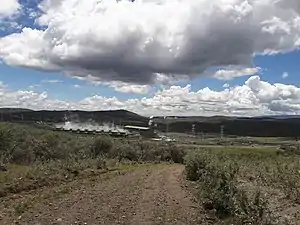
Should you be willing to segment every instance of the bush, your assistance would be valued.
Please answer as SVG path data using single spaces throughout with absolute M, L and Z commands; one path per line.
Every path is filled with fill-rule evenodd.
M 117 158 L 119 162 L 123 160 L 128 160 L 137 162 L 139 159 L 139 153 L 137 150 L 127 143 L 126 143 L 119 145 L 114 148 L 114 150 L 110 156 L 112 157 L 110 158 Z
M 10 130 L 7 128 L 3 126 L 1 127 L 0 128 L 0 164 L 4 164 L 8 162 L 10 160 L 11 154 L 11 153 L 14 148 L 13 136 Z
M 133 147 L 138 154 L 138 157 L 139 155 L 138 161 L 154 161 L 156 157 L 155 156 L 158 149 L 156 145 L 156 144 L 149 142 L 141 141 L 139 141 L 135 143 Z
M 91 152 L 93 157 L 95 157 L 103 155 L 107 155 L 112 150 L 114 146 L 113 147 L 113 142 L 111 138 L 107 137 L 98 137 L 98 139 L 97 137 L 92 145 L 91 150 Z
M 183 164 L 184 162 L 185 151 L 182 151 L 184 150 L 178 148 L 178 147 L 174 145 L 170 145 L 172 146 L 169 146 L 170 152 L 170 156 L 172 160 L 174 163 L 178 163 Z
M 36 159 L 38 159 L 44 161 L 63 159 L 67 158 L 69 155 L 68 149 L 64 148 L 63 147 L 63 146 L 59 144 L 59 138 L 55 135 L 51 133 L 49 133 L 39 138 L 41 139 L 36 139 L 35 137 L 31 137 L 29 141 L 30 145 L 33 149 Z
M 248 197 L 246 193 L 240 190 L 239 189 L 238 196 L 238 203 L 237 216 L 241 222 L 242 221 L 245 224 L 272 224 L 273 220 L 274 220 L 271 216 L 267 206 L 268 202 L 264 196 L 263 197 L 261 191 L 257 190 L 252 197 L 252 198 Z
M 188 180 L 195 181 L 199 180 L 202 174 L 205 170 L 206 166 L 208 165 L 207 158 L 202 156 L 201 154 L 195 154 L 191 153 L 185 157 L 185 169 L 186 175 Z
M 223 171 L 218 172 L 214 171 L 210 171 L 209 174 L 211 175 L 202 180 L 206 183 L 204 190 L 203 197 L 210 203 L 212 208 L 216 210 L 216 215 L 221 218 L 225 217 L 233 216 L 235 211 L 237 200 L 238 193 L 238 189 L 232 177 L 227 174 Z
M 198 181 L 200 185 L 199 193 L 204 200 L 203 204 L 206 209 L 214 209 L 217 217 L 222 218 L 234 218 L 238 221 L 237 224 L 269 224 L 269 214 L 266 199 L 262 196 L 260 191 L 256 191 L 252 197 L 241 188 L 238 183 L 237 176 L 240 168 L 236 163 L 224 161 L 223 156 L 216 156 L 203 151 L 202 153 L 190 154 L 185 158 L 187 179 L 194 181 Z
M 176 163 L 183 163 L 184 159 L 185 152 L 172 145 L 156 142 L 144 141 L 136 141 L 134 142 L 130 142 L 116 143 L 114 149 L 109 153 L 109 157 L 114 158 L 118 158 L 119 161 L 124 160 L 128 160 L 138 162 L 158 162 L 165 161 L 169 162 L 172 161 Z
M 106 160 L 102 157 L 101 156 L 97 158 L 96 163 L 97 169 L 107 169 L 107 167 Z
M 31 148 L 24 148 L 18 147 L 12 152 L 11 156 L 11 160 L 10 160 L 12 163 L 28 165 L 32 164 L 35 160 L 35 155 Z
M 0 130 L 0 152 L 5 152 L 10 150 L 12 146 L 13 136 L 10 130 L 5 127 L 1 127 Z

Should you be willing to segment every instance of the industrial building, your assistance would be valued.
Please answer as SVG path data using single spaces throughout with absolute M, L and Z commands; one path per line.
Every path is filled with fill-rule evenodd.
M 124 128 L 125 129 L 131 132 L 132 133 L 137 133 L 141 135 L 143 137 L 152 138 L 156 136 L 156 135 L 153 129 L 149 127 L 145 127 L 135 126 L 128 125 L 124 126 Z
M 120 137 L 125 136 L 138 136 L 148 138 L 152 138 L 157 136 L 153 129 L 149 127 L 145 127 L 137 126 L 127 125 L 123 127 L 111 125 L 112 126 L 107 126 L 95 125 L 85 124 L 77 123 L 79 124 L 67 122 L 63 124 L 57 124 L 54 128 L 55 131 L 62 131 L 81 134 L 90 134 L 95 135 L 104 134 L 112 136 Z

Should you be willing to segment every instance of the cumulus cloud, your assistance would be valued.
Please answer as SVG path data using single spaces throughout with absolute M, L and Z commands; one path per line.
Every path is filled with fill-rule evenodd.
M 31 90 L 41 87 L 41 85 L 39 84 L 36 84 L 28 86 L 28 89 Z
M 104 82 L 100 84 L 108 86 L 114 89 L 115 91 L 123 93 L 140 94 L 142 95 L 145 94 L 149 93 L 150 89 L 151 91 L 151 86 L 147 85 L 141 85 L 131 84 L 115 81 L 111 81 L 113 82 Z
M 225 88 L 227 88 L 231 86 L 227 83 L 226 83 L 222 86 Z
M 68 76 L 70 76 L 74 78 L 76 78 L 80 80 L 85 81 L 91 84 L 98 85 L 102 85 L 110 87 L 114 89 L 115 91 L 123 93 L 143 94 L 146 94 L 151 90 L 151 86 L 149 85 L 143 85 L 128 83 L 120 81 L 111 81 L 109 82 L 95 77 L 90 75 L 85 76 L 83 75 L 72 75 L 72 74 Z M 171 83 L 171 80 L 168 80 L 168 82 L 166 80 L 166 83 Z
M 110 82 L 92 82 L 95 84 L 99 84 L 103 85 L 108 86 L 114 89 L 115 91 L 123 93 L 141 94 L 146 94 L 151 90 L 151 86 L 149 85 L 141 85 L 126 83 L 118 81 L 112 81 Z
M 289 76 L 288 72 L 284 72 L 282 75 L 283 80 L 284 79 L 288 77 Z
M 44 70 L 65 71 L 79 73 L 83 76 L 91 76 L 106 81 L 116 81 L 146 85 L 159 82 L 160 76 L 176 78 L 185 76 L 192 78 L 200 75 L 209 68 L 229 65 L 254 67 L 252 61 L 253 55 L 262 54 L 273 54 L 292 51 L 300 47 L 300 4 L 298 0 L 178 0 L 171 1 L 165 0 L 141 0 L 131 1 L 91 0 L 87 1 L 77 0 L 43 0 L 39 6 L 41 13 L 36 22 L 44 29 L 23 28 L 22 32 L 13 34 L 0 39 L 0 57 L 8 64 Z
M 125 93 L 142 94 L 146 94 L 150 91 L 151 87 L 148 85 L 142 85 L 130 84 L 114 81 L 113 82 L 109 82 L 109 86 L 113 88 L 117 91 L 120 92 Z
M 258 67 L 254 67 L 256 68 L 252 68 L 234 69 L 222 69 L 215 72 L 212 76 L 213 77 L 222 80 L 229 80 L 233 79 L 237 77 L 248 76 L 256 74 L 260 71 L 260 68 Z
M 59 80 L 54 80 L 56 79 L 52 80 L 42 80 L 42 83 L 48 83 L 52 84 L 63 83 L 63 81 Z
M 109 98 L 97 95 L 85 98 L 79 101 L 72 101 L 51 99 L 46 92 L 40 93 L 32 91 L 10 91 L 4 85 L 0 85 L 0 107 L 18 107 L 34 109 L 52 109 L 60 110 L 64 109 L 75 110 L 93 110 L 126 109 L 146 116 L 155 115 L 200 115 L 204 116 L 219 115 L 254 116 L 282 114 L 300 114 L 300 87 L 278 83 L 272 84 L 261 80 L 259 76 L 251 76 L 243 85 L 226 88 L 220 91 L 215 91 L 206 87 L 197 91 L 192 91 L 190 84 L 184 87 L 176 86 L 171 86 L 170 88 L 156 92 L 150 97 L 144 97 L 140 99 L 134 98 L 122 101 L 115 97 Z
M 6 18 L 10 17 L 17 13 L 21 6 L 20 5 L 18 1 L 19 0 L 3 0 L 5 1 L 1 1 L 0 8 L 0 20 Z

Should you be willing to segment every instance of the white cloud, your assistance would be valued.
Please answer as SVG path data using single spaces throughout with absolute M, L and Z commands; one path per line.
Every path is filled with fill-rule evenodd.
M 101 79 L 94 77 L 90 75 L 85 76 L 75 75 L 68 75 L 70 76 L 87 82 L 96 85 L 104 85 L 112 88 L 116 91 L 124 93 L 142 94 L 146 94 L 151 90 L 151 86 L 149 85 L 142 85 L 134 84 L 118 81 L 109 81 L 111 82 L 101 80 Z
M 0 21 L 4 18 L 10 17 L 17 13 L 21 6 L 20 5 L 18 1 L 19 0 L 2 0 L 0 6 Z
M 74 88 L 81 88 L 81 86 L 76 84 L 77 85 L 73 85 Z
M 1 80 L 0 83 L 0 90 L 6 88 L 6 84 L 5 86 L 4 84 Z
M 41 85 L 37 84 L 33 85 L 28 86 L 28 89 L 31 90 L 35 89 L 39 87 L 41 87 Z
M 59 80 L 42 80 L 42 83 L 51 83 L 52 84 L 63 83 L 63 81 Z
M 222 86 L 225 88 L 229 88 L 231 86 L 227 83 L 226 83 Z
M 30 8 L 26 8 L 26 12 L 28 16 L 29 19 L 35 19 L 39 16 L 39 12 L 37 11 L 35 10 L 37 9 Z
M 117 91 L 120 92 L 125 93 L 142 94 L 146 94 L 150 91 L 151 87 L 148 85 L 142 85 L 130 84 L 121 82 L 113 81 L 115 82 L 110 82 L 109 86 L 113 88 Z
M 289 76 L 288 72 L 284 72 L 282 75 L 283 80 L 284 79 L 288 77 Z
M 64 109 L 95 110 L 126 109 L 144 115 L 200 115 L 204 116 L 219 115 L 253 116 L 282 114 L 300 114 L 300 87 L 277 83 L 273 84 L 263 81 L 257 76 L 251 76 L 243 85 L 227 88 L 221 91 L 215 91 L 206 87 L 197 91 L 191 91 L 191 84 L 184 87 L 174 86 L 164 90 L 158 91 L 151 97 L 144 97 L 140 99 L 130 99 L 122 101 L 114 97 L 110 98 L 99 96 L 93 96 L 85 98 L 79 101 L 66 101 L 51 99 L 46 92 L 40 93 L 32 91 L 11 91 L 1 84 L 0 89 L 0 107 L 18 107 L 34 109 Z
M 105 81 L 118 81 L 146 85 L 159 82 L 157 74 L 173 78 L 185 76 L 192 78 L 200 75 L 209 68 L 231 65 L 253 67 L 252 62 L 253 55 L 262 54 L 274 54 L 298 49 L 300 45 L 300 1 L 296 0 L 178 0 L 171 1 L 165 0 L 137 0 L 133 2 L 129 1 L 93 0 L 86 1 L 78 0 L 44 0 L 40 5 L 41 14 L 36 21 L 47 29 L 37 30 L 25 27 L 22 32 L 10 35 L 0 39 L 0 56 L 7 64 L 45 70 L 59 70 L 80 73 L 82 77 L 89 75 Z M 220 77 L 228 79 L 226 75 Z
M 256 68 L 252 68 L 234 69 L 225 69 L 219 70 L 212 75 L 212 77 L 216 78 L 220 80 L 230 80 L 237 77 L 248 76 L 250 76 L 256 74 L 261 70 L 259 67 L 254 67 Z

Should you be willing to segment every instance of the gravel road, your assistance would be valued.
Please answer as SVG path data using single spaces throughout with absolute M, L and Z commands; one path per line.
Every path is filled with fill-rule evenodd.
M 27 224 L 30 225 L 70 224 L 94 225 L 99 224 L 112 225 L 116 224 L 131 225 L 159 225 L 157 224 L 187 225 L 206 224 L 205 219 L 196 200 L 186 187 L 183 177 L 184 166 L 172 164 L 174 165 L 155 165 L 147 167 L 139 167 L 132 171 L 104 178 L 100 176 L 87 181 L 73 182 L 71 188 L 67 189 L 66 193 L 62 193 L 55 195 L 56 190 L 42 190 L 33 194 L 29 194 L 34 204 L 29 207 L 21 216 L 15 218 L 3 217 L 0 220 L 0 224 Z M 21 196 L 25 199 L 29 197 Z

